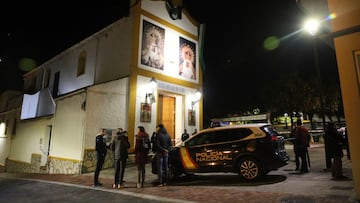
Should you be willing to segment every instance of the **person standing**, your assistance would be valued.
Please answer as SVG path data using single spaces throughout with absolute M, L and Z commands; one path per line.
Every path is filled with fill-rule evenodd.
M 157 164 L 158 177 L 159 185 L 157 186 L 163 186 L 167 184 L 168 180 L 169 167 L 168 160 L 169 156 L 169 152 L 172 146 L 171 139 L 166 129 L 163 124 L 159 124 L 157 127 L 157 136 L 156 143 L 157 150 L 156 148 Z
M 296 123 L 292 128 L 291 133 L 290 131 L 290 135 L 291 141 L 293 145 L 293 149 L 295 156 L 295 164 L 296 166 L 295 171 L 299 171 L 300 167 L 300 159 L 298 151 L 296 147 L 297 147 L 295 136 L 296 126 L 297 128 Z
M 106 129 L 101 129 L 98 135 L 96 136 L 95 147 L 97 155 L 97 160 L 96 167 L 94 175 L 94 185 L 95 187 L 103 185 L 99 182 L 99 178 L 100 172 L 102 169 L 105 160 L 106 152 L 107 154 L 107 149 L 105 137 L 106 133 Z
M 308 160 L 308 147 L 310 147 L 310 141 L 311 139 L 310 134 L 306 128 L 302 125 L 302 122 L 299 118 L 297 121 L 297 126 L 295 132 L 296 157 L 297 156 L 299 156 L 301 160 L 300 173 L 307 173 L 308 171 L 308 162 L 310 162 L 310 160 Z
M 337 130 L 335 123 L 329 122 L 326 127 L 324 136 L 326 137 L 328 146 L 328 154 L 330 159 L 331 157 L 332 161 L 332 169 L 331 167 L 333 180 L 335 180 L 345 178 L 345 176 L 343 176 L 342 165 L 342 161 L 343 153 L 341 143 L 342 145 L 342 137 Z
M 325 167 L 324 171 L 331 171 L 332 167 L 332 162 L 329 152 L 330 154 L 329 146 L 328 148 L 329 144 L 328 141 L 329 143 L 329 141 L 327 137 L 325 132 L 326 130 L 327 125 L 324 130 L 323 137 L 324 141 L 325 157 L 326 169 Z
M 181 139 L 183 142 L 187 139 L 189 138 L 189 134 L 188 134 L 186 129 L 184 129 L 184 133 L 182 135 Z
M 153 132 L 151 137 L 151 141 L 152 147 L 151 148 L 153 153 L 156 153 L 157 147 L 156 148 L 157 142 L 157 132 Z
M 138 175 L 137 188 L 141 188 L 144 187 L 145 175 L 145 164 L 147 163 L 149 150 L 150 150 L 150 139 L 148 134 L 143 126 L 139 126 L 138 128 L 138 132 L 136 136 L 135 151 L 134 149 L 135 157 L 135 164 L 137 167 L 138 171 Z
M 125 187 L 123 179 L 126 166 L 126 164 L 128 156 L 128 149 L 130 148 L 130 144 L 128 140 L 127 133 L 127 131 L 122 131 L 118 130 L 116 134 L 113 138 L 111 142 L 111 148 L 114 149 L 114 167 L 115 171 L 114 178 L 114 184 L 111 186 L 115 189 L 116 188 L 120 189 Z

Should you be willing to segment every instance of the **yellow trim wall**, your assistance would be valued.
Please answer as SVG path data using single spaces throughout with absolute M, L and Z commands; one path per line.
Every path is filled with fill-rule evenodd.
M 130 15 L 134 15 L 133 37 L 132 54 L 132 60 L 130 69 L 129 84 L 129 99 L 128 124 L 129 140 L 132 146 L 134 146 L 134 135 L 136 132 L 136 110 L 137 94 L 136 96 L 137 84 L 137 76 L 139 75 L 150 78 L 154 77 L 158 80 L 166 82 L 173 84 L 191 88 L 196 89 L 201 89 L 203 80 L 201 66 L 199 63 L 199 68 L 198 83 L 191 82 L 167 76 L 163 74 L 158 73 L 144 69 L 138 67 L 138 58 L 139 48 L 140 30 L 141 16 L 144 16 L 165 26 L 199 43 L 199 37 L 175 25 L 180 21 L 173 21 L 173 24 L 141 8 L 143 1 L 139 2 L 141 3 L 137 3 L 135 7 L 130 11 Z M 199 128 L 202 129 L 203 122 L 202 119 L 203 119 L 202 98 L 199 103 Z M 190 16 L 184 16 L 187 18 L 197 27 L 200 25 L 193 19 Z M 165 11 L 165 5 L 163 1 L 164 6 L 163 8 Z M 144 2 L 147 4 L 149 2 Z M 156 109 L 153 110 L 156 112 Z
M 358 0 L 345 0 L 341 1 L 337 0 L 328 0 L 328 5 L 330 13 L 336 13 L 336 18 L 331 21 L 332 29 L 332 33 L 334 37 L 336 55 L 338 66 L 339 75 L 343 101 L 349 142 L 352 165 L 353 179 L 355 190 L 355 198 L 360 201 L 360 160 L 358 157 L 360 153 L 360 127 L 359 123 L 360 119 L 360 93 L 359 78 L 357 78 L 356 68 L 354 55 L 355 51 L 360 52 L 360 5 Z

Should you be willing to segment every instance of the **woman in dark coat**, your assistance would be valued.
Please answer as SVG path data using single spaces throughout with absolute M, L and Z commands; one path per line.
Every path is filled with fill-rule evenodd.
M 144 187 L 145 175 L 145 164 L 147 163 L 148 155 L 150 149 L 150 141 L 149 136 L 146 132 L 143 126 L 139 126 L 138 128 L 138 132 L 136 136 L 135 151 L 134 149 L 135 155 L 135 165 L 137 166 L 138 172 L 138 177 L 137 188 Z M 145 148 L 143 143 L 146 142 L 149 147 Z
M 345 178 L 344 177 L 342 173 L 342 161 L 343 153 L 341 145 L 342 140 L 342 136 L 338 133 L 336 126 L 334 123 L 330 122 L 326 127 L 324 137 L 328 146 L 328 152 L 329 158 L 333 159 L 332 168 L 332 177 L 335 179 Z

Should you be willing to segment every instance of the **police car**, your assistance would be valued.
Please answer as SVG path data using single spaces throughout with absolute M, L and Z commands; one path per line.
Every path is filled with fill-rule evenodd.
M 287 165 L 289 158 L 284 146 L 284 138 L 277 133 L 270 124 L 264 123 L 260 124 L 252 124 L 224 126 L 205 129 L 193 135 L 170 151 L 169 158 L 169 180 L 173 179 L 183 174 L 203 173 L 214 172 L 229 172 L 238 173 L 243 180 L 250 181 L 258 180 L 272 170 L 276 170 L 281 167 Z M 153 173 L 158 174 L 155 166 L 156 162 L 153 160 Z

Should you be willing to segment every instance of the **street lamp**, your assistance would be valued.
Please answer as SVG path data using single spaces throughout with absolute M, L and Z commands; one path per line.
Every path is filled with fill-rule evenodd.
M 314 52 L 315 66 L 318 79 L 319 83 L 320 99 L 320 105 L 322 117 L 322 120 L 323 134 L 325 130 L 325 119 L 324 102 L 324 98 L 322 84 L 322 78 L 320 72 L 318 54 L 316 41 L 315 37 L 317 33 L 318 29 L 320 25 L 320 21 L 316 19 L 313 18 L 306 21 L 304 25 L 304 29 L 313 36 L 313 46 Z M 331 167 L 331 159 L 328 157 L 327 148 L 325 144 L 325 148 L 326 154 L 325 152 L 326 164 L 326 169 L 332 168 Z
M 156 102 L 154 94 L 154 92 L 157 86 L 157 82 L 155 78 L 153 77 L 152 77 L 149 83 L 150 83 L 150 88 L 151 92 L 147 93 L 146 92 L 145 103 L 147 103 L 148 99 L 149 97 L 150 99 L 150 104 L 154 103 Z
M 196 90 L 194 97 L 194 99 L 195 100 L 191 101 L 192 110 L 194 106 L 194 105 L 199 102 L 202 94 L 200 91 L 201 90 Z
M 314 18 L 307 20 L 304 25 L 304 29 L 311 35 L 313 36 L 313 46 L 314 52 L 315 66 L 318 79 L 319 83 L 320 99 L 320 105 L 322 117 L 322 121 L 323 131 L 325 130 L 325 119 L 324 102 L 324 98 L 322 84 L 322 78 L 320 72 L 319 63 L 318 54 L 315 36 L 316 36 L 318 30 L 320 25 L 320 21 Z

